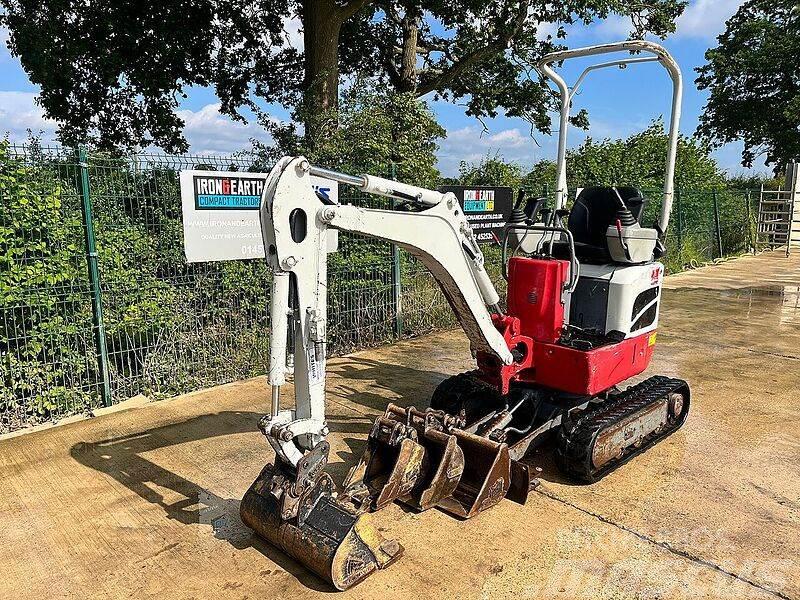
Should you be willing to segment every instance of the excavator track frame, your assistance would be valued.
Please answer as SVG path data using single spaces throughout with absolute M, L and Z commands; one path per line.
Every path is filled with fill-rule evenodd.
M 595 482 L 676 431 L 685 423 L 690 405 L 690 392 L 688 384 L 683 380 L 661 376 L 654 376 L 642 382 L 612 396 L 607 400 L 583 411 L 573 419 L 565 419 L 559 431 L 556 450 L 556 462 L 563 473 L 576 480 L 587 483 Z M 627 420 L 649 413 L 661 403 L 665 403 L 668 418 L 662 428 L 652 430 L 632 444 L 618 448 L 618 455 L 599 466 L 595 466 L 595 448 L 603 433 L 625 424 Z M 676 393 L 682 397 L 679 402 L 670 397 Z M 673 407 L 679 403 L 677 414 L 673 414 Z M 612 455 L 611 450 L 603 450 L 606 456 Z

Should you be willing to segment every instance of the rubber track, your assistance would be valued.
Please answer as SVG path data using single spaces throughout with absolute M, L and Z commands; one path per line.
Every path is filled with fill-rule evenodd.
M 615 395 L 595 408 L 590 408 L 583 412 L 574 420 L 565 421 L 559 431 L 556 452 L 556 462 L 564 474 L 573 479 L 589 483 L 596 481 L 680 428 L 685 421 L 689 411 L 690 397 L 688 384 L 683 380 L 659 376 L 654 376 Z M 595 441 L 601 431 L 635 413 L 676 390 L 684 394 L 684 404 L 682 413 L 677 421 L 657 435 L 650 434 L 640 446 L 627 448 L 623 456 L 597 470 L 592 465 L 592 452 Z

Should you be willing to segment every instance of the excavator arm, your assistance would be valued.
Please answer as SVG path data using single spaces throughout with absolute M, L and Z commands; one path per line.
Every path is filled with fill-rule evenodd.
M 333 228 L 391 242 L 418 258 L 438 282 L 471 342 L 473 350 L 493 354 L 505 365 L 514 361 L 505 339 L 493 324 L 489 308 L 499 314 L 499 297 L 485 270 L 483 255 L 455 196 L 370 176 L 353 177 L 313 167 L 304 157 L 281 159 L 270 173 L 261 204 L 262 233 L 273 278 L 271 301 L 271 324 L 269 382 L 272 387 L 272 412 L 262 423 L 262 428 L 280 460 L 294 467 L 327 435 L 324 401 L 327 306 L 327 254 L 329 230 Z M 403 200 L 413 205 L 415 212 L 382 210 L 326 203 L 316 195 L 309 179 L 312 173 L 354 184 L 362 190 Z M 279 391 L 286 379 L 287 359 L 293 353 L 295 409 L 279 411 Z
M 434 506 L 466 518 L 512 495 L 512 463 L 508 446 L 462 430 L 465 420 L 441 411 L 390 406 L 375 424 L 360 462 L 350 471 L 340 494 L 325 469 L 329 451 L 325 410 L 325 364 L 327 337 L 327 254 L 332 230 L 347 231 L 394 243 L 418 258 L 437 280 L 469 339 L 474 353 L 491 357 L 499 365 L 511 365 L 516 359 L 492 318 L 500 312 L 498 295 L 485 270 L 483 255 L 455 196 L 368 175 L 352 176 L 314 167 L 303 157 L 285 157 L 270 171 L 259 210 L 267 260 L 272 271 L 269 383 L 272 387 L 271 411 L 258 424 L 276 454 L 275 462 L 266 466 L 242 499 L 241 519 L 261 536 L 340 589 L 351 587 L 378 569 L 388 566 L 402 554 L 403 548 L 394 540 L 384 540 L 370 522 L 370 513 L 397 499 L 423 510 Z M 380 210 L 333 203 L 315 194 L 309 177 L 314 174 L 355 186 L 365 192 L 399 199 L 409 206 L 409 211 Z M 280 390 L 293 366 L 295 407 L 280 410 Z M 527 472 L 515 468 L 522 498 L 527 495 Z

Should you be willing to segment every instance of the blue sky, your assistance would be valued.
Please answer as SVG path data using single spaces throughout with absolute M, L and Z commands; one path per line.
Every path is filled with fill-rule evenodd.
M 656 64 L 632 65 L 625 71 L 611 69 L 594 73 L 587 79 L 576 101 L 575 110 L 587 108 L 592 125 L 589 135 L 595 137 L 623 137 L 642 129 L 653 119 L 669 111 L 671 88 L 666 72 Z M 456 174 L 460 160 L 476 161 L 488 153 L 498 152 L 507 159 L 517 161 L 526 167 L 543 158 L 554 158 L 556 139 L 536 133 L 531 139 L 529 127 L 523 120 L 501 117 L 486 121 L 489 131 L 484 132 L 481 123 L 464 115 L 462 107 L 444 102 L 430 102 L 431 107 L 448 133 L 439 150 L 439 169 L 446 175 Z M 704 50 L 714 45 L 716 36 L 723 31 L 725 22 L 744 0 L 693 0 L 677 24 L 677 32 L 663 42 L 681 66 L 685 87 L 682 131 L 690 135 L 695 129 L 707 95 L 696 90 L 694 68 L 703 64 Z M 181 115 L 186 123 L 185 132 L 193 153 L 228 153 L 247 147 L 250 137 L 265 139 L 265 135 L 257 126 L 234 123 L 219 114 L 217 101 L 212 91 L 205 89 L 192 89 L 181 107 Z M 18 61 L 10 56 L 5 46 L 7 32 L 0 30 L 0 134 L 7 132 L 11 140 L 24 140 L 28 129 L 42 133 L 44 140 L 54 139 L 54 124 L 44 118 L 35 101 L 37 90 L 28 80 Z M 588 27 L 578 25 L 569 30 L 568 45 L 572 47 L 615 41 L 627 37 L 630 25 L 624 18 L 613 17 Z M 732 144 L 714 153 L 721 166 L 732 173 L 742 172 L 739 144 Z M 568 82 L 572 82 L 587 63 L 575 61 L 563 70 Z M 579 144 L 587 133 L 572 129 L 569 139 L 570 147 Z M 297 24 L 289 23 L 291 37 L 298 41 Z M 753 170 L 766 171 L 762 165 Z

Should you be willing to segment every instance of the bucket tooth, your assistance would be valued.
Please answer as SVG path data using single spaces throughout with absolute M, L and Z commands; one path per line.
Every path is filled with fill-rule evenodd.
M 511 460 L 507 444 L 495 442 L 489 439 L 459 430 L 452 431 L 464 456 L 464 469 L 458 485 L 450 496 L 442 499 L 437 505 L 442 509 L 461 518 L 469 518 L 480 512 L 493 506 L 505 497 L 511 484 Z
M 264 539 L 279 548 L 339 590 L 345 590 L 355 585 L 379 569 L 387 567 L 402 555 L 403 547 L 394 540 L 384 540 L 370 520 L 370 514 L 361 514 L 339 502 L 331 494 L 332 485 L 329 476 L 320 477 L 315 486 L 303 494 L 298 501 L 297 517 L 287 520 L 282 516 L 282 500 L 274 494 L 276 472 L 272 465 L 268 465 L 244 495 L 240 507 L 242 521 Z
M 456 488 L 464 471 L 464 453 L 458 445 L 456 437 L 436 430 L 431 429 L 425 432 L 422 443 L 425 448 L 427 468 L 420 483 L 410 496 L 400 499 L 404 502 L 420 510 L 427 510 L 437 505 L 445 498 L 451 495 Z

